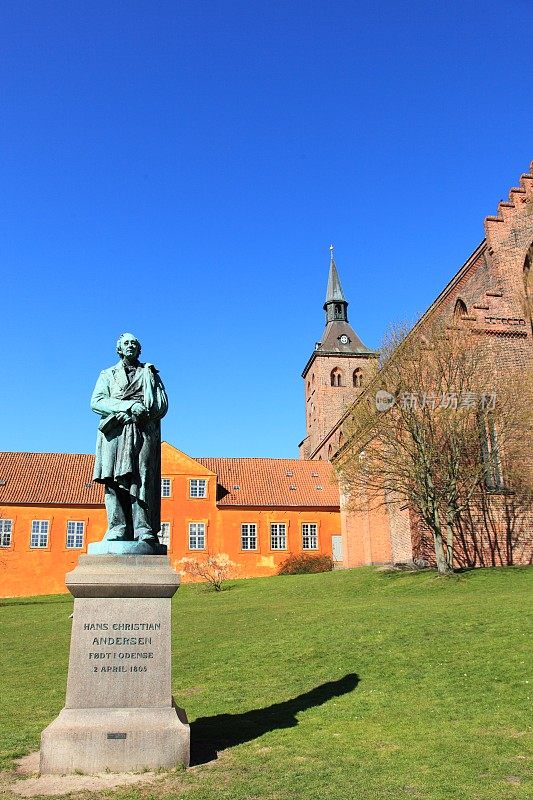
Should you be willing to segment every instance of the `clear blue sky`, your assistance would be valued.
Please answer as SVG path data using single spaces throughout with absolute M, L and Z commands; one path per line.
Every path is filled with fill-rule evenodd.
M 304 431 L 302 370 L 322 329 L 330 243 L 334 243 L 352 325 L 367 345 L 377 347 L 387 324 L 422 312 L 483 238 L 483 216 L 492 214 L 533 158 L 531 27 L 533 10 L 530 0 L 440 3 L 429 0 L 336 1 L 206 0 L 4 0 L 0 7 L 0 174 L 3 379 L 1 383 L 2 450 L 93 451 L 97 419 L 87 405 L 98 371 L 114 363 L 116 336 L 131 329 L 142 340 L 144 357 L 159 366 L 172 403 L 163 428 L 164 438 L 194 456 L 295 456 Z

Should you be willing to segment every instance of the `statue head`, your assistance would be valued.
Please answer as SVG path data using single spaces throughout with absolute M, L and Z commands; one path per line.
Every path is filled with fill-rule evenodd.
M 137 337 L 130 333 L 123 333 L 119 338 L 116 346 L 117 352 L 121 357 L 126 356 L 138 358 L 141 352 L 141 345 Z

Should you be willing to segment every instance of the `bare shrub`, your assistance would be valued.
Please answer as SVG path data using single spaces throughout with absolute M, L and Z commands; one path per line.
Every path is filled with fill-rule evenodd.
M 235 576 L 235 569 L 237 565 L 228 558 L 227 554 L 209 554 L 202 558 L 183 557 L 180 562 L 183 565 L 182 574 L 187 575 L 195 579 L 207 582 L 218 592 L 223 590 L 223 582 Z
M 280 564 L 278 571 L 278 575 L 310 574 L 331 571 L 333 568 L 333 560 L 329 555 L 321 554 L 292 554 Z

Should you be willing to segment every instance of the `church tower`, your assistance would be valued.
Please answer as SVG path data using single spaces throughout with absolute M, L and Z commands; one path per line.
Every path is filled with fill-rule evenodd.
M 342 289 L 334 258 L 333 244 L 330 248 L 330 262 L 326 298 L 323 308 L 326 316 L 326 327 L 302 374 L 305 386 L 306 426 L 307 436 L 300 445 L 300 457 L 306 459 L 311 458 L 324 437 L 340 418 L 348 405 L 358 396 L 376 372 L 378 353 L 366 347 L 349 324 L 347 310 L 348 304 Z

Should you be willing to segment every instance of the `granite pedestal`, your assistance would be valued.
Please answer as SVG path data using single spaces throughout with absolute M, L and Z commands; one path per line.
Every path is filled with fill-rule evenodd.
M 185 712 L 174 705 L 171 693 L 171 599 L 179 585 L 179 577 L 170 565 L 168 557 L 161 555 L 85 555 L 80 557 L 77 567 L 66 576 L 66 584 L 75 599 L 65 708 L 42 733 L 40 767 L 42 774 L 113 771 L 120 772 L 173 767 L 179 764 L 189 765 L 190 735 Z

